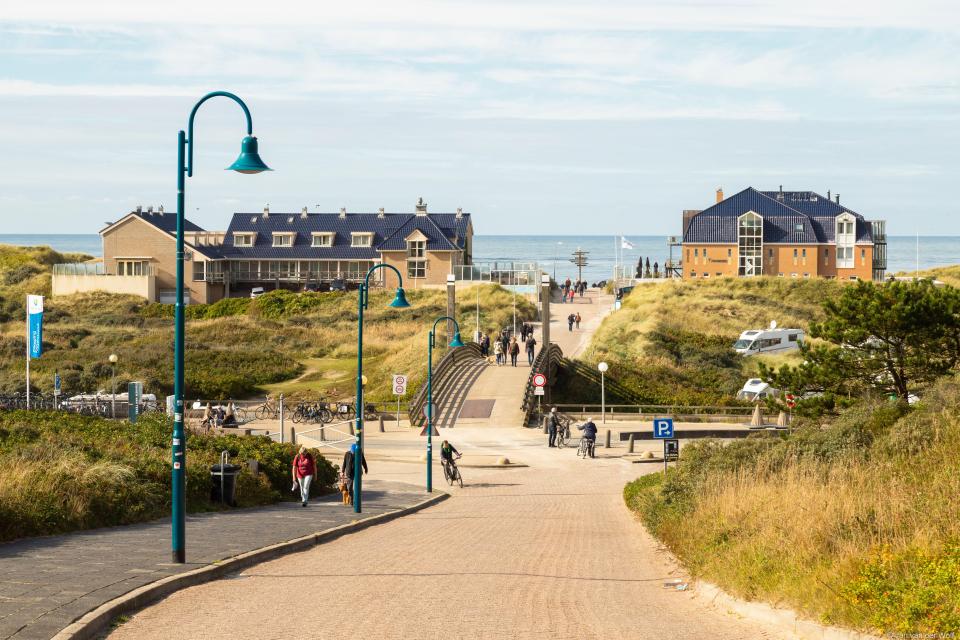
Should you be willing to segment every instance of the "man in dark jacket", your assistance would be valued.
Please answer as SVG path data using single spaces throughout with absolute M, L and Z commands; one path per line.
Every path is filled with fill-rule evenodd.
M 548 437 L 548 447 L 555 447 L 559 419 L 558 419 L 555 406 L 553 407 L 547 419 Z
M 583 438 L 588 442 L 588 451 L 591 458 L 595 458 L 595 443 L 597 432 L 597 426 L 593 423 L 592 418 L 588 418 L 587 422 L 582 425 L 578 426 L 578 430 L 583 432 Z
M 357 447 L 355 442 L 344 455 L 342 470 L 348 481 L 349 492 L 351 504 L 354 496 L 355 460 L 355 454 Z M 361 449 L 360 455 L 361 475 L 364 473 L 369 473 L 365 457 Z
M 527 338 L 525 344 L 526 353 L 528 358 L 528 363 L 531 367 L 535 358 L 535 349 L 537 342 L 532 333 L 532 331 Z

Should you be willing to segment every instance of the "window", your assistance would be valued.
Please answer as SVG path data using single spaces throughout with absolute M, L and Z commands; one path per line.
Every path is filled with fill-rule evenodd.
M 372 246 L 373 233 L 357 233 L 355 232 L 351 234 L 351 247 L 368 247 Z
M 793 251 L 793 256 L 794 258 L 798 257 L 798 249 L 794 248 Z
M 205 271 L 206 263 L 203 261 L 193 261 L 193 281 L 205 281 Z
M 727 254 L 728 258 L 731 257 L 732 257 L 732 249 L 727 248 Z
M 798 340 L 798 334 L 789 334 L 787 339 L 791 342 L 797 342 Z
M 119 260 L 117 263 L 117 275 L 126 276 L 134 276 L 149 275 L 149 269 L 147 261 L 141 261 Z
M 738 252 L 739 256 L 738 275 L 745 276 L 754 276 L 762 274 L 762 218 L 754 212 L 748 212 L 738 218 Z
M 854 275 L 849 276 L 849 278 L 850 280 L 855 281 L 859 280 L 858 276 Z
M 715 275 L 719 277 L 723 275 L 721 272 L 716 272 Z
M 806 257 L 806 249 L 804 248 L 803 247 L 801 255 L 804 257 Z
M 794 272 L 795 273 L 791 273 L 791 277 L 793 278 L 797 278 L 798 277 L 798 273 Z
M 774 256 L 774 251 L 771 247 L 769 250 L 768 248 L 768 257 L 772 259 Z
M 329 247 L 333 246 L 333 233 L 313 233 L 311 245 L 313 247 Z
M 703 252 L 703 256 L 706 260 L 707 256 L 707 249 L 708 248 L 704 247 Z
M 808 273 L 804 273 L 803 276 L 805 278 L 809 278 L 810 276 L 810 274 Z
M 697 274 L 696 273 L 695 271 L 691 271 L 690 274 L 690 276 L 695 278 Z
M 290 247 L 293 245 L 294 233 L 274 233 L 272 247 Z
M 804 227 L 802 223 L 796 223 L 794 227 L 795 232 L 801 233 L 804 231 Z
M 709 272 L 705 272 L 703 275 L 703 278 L 708 278 L 710 277 L 710 273 Z
M 255 234 L 251 233 L 234 233 L 234 247 L 250 247 L 254 245 L 254 240 Z
M 407 269 L 408 277 L 413 278 L 426 278 L 426 271 L 425 240 L 412 240 L 407 242 Z
M 694 250 L 694 256 L 697 257 L 699 256 L 699 250 L 700 249 L 696 248 Z
M 784 273 L 783 272 L 779 272 L 778 275 L 778 277 L 784 277 Z

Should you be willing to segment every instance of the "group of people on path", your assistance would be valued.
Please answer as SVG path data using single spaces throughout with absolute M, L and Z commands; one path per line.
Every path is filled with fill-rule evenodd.
M 533 365 L 535 350 L 537 343 L 532 325 L 524 322 L 521 328 L 521 336 L 519 342 L 516 336 L 512 336 L 510 331 L 504 329 L 493 341 L 493 352 L 497 366 L 506 366 L 509 358 L 510 365 L 516 367 L 522 343 L 528 359 L 528 364 Z M 481 355 L 485 357 L 489 356 L 491 340 L 488 335 L 483 335 L 480 340 Z
M 212 427 L 236 426 L 237 424 L 233 402 L 229 402 L 225 408 L 221 403 L 214 408 L 209 401 L 204 408 L 201 422 L 201 426 L 208 429 Z
M 579 312 L 569 314 L 567 318 L 568 326 L 568 331 L 572 331 L 575 325 L 578 330 L 580 329 L 581 317 Z
M 291 490 L 300 492 L 302 506 L 306 508 L 309 498 L 310 488 L 317 472 L 316 461 L 313 455 L 305 446 L 301 446 L 293 461 L 291 470 L 293 482 Z M 354 495 L 353 481 L 355 477 L 355 457 L 358 445 L 354 443 L 345 453 L 340 473 L 340 482 L 348 487 L 351 505 Z M 360 454 L 361 474 L 370 473 L 362 450 Z
M 575 295 L 579 295 L 581 298 L 585 294 L 587 287 L 587 282 L 579 280 L 573 283 L 569 277 L 560 285 L 561 297 L 561 303 L 572 302 Z
M 548 443 L 548 447 L 552 448 L 556 447 L 556 442 L 558 430 L 565 428 L 560 419 L 556 407 L 552 407 L 547 419 Z M 577 429 L 583 432 L 582 438 L 587 441 L 589 457 L 595 458 L 595 443 L 598 430 L 591 416 L 584 424 L 577 426 Z

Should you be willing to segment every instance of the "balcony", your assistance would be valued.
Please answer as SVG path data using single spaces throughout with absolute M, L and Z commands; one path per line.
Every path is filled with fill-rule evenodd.
M 53 266 L 52 279 L 52 296 L 60 296 L 95 291 L 106 291 L 111 293 L 141 296 L 150 301 L 155 300 L 156 288 L 156 275 L 152 266 L 144 265 L 139 275 L 119 275 L 106 273 L 105 267 L 102 262 L 89 263 L 79 263 L 57 264 Z

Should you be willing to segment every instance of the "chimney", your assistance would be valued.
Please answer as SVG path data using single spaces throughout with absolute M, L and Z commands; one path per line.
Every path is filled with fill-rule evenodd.
M 301 213 L 300 217 L 303 219 L 307 219 L 308 215 L 308 207 L 304 206 L 301 211 Z
M 341 207 L 339 215 L 340 220 L 341 219 L 346 219 L 347 211 L 345 207 Z
M 463 215 L 462 208 L 460 208 L 458 207 L 456 211 L 456 218 L 458 219 L 462 219 Z
M 416 205 L 415 209 L 417 215 L 427 215 L 427 203 L 424 202 L 422 197 L 420 197 Z
M 378 219 L 384 219 L 385 217 L 385 209 L 382 207 L 378 209 L 378 216 L 377 214 Z
M 722 188 L 717 188 L 716 193 L 716 202 L 719 203 L 723 201 L 724 197 L 723 191 Z
M 836 202 L 839 206 L 840 200 L 840 194 L 838 193 L 835 196 Z
M 142 206 L 140 205 L 139 204 L 136 208 L 136 213 L 141 214 L 142 212 Z
M 161 216 L 165 215 L 164 214 L 164 207 L 161 203 L 158 208 L 158 214 Z
M 268 204 L 264 207 L 263 212 L 263 217 L 265 218 L 269 218 L 269 206 Z
M 832 200 L 832 197 L 831 190 L 828 190 L 828 194 L 827 199 L 828 201 Z
M 148 214 L 153 215 L 153 206 L 151 205 L 152 206 L 148 206 L 147 211 Z

